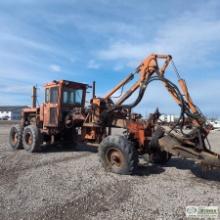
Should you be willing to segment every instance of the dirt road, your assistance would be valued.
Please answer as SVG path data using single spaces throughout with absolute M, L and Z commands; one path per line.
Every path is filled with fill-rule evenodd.
M 94 150 L 90 149 L 79 150 L 79 148 L 65 150 L 58 147 L 51 147 L 44 149 L 42 153 L 30 154 L 22 150 L 14 152 L 9 149 L 7 145 L 7 137 L 9 125 L 0 125 L 0 219 L 93 219 L 181 219 L 185 219 L 185 207 L 189 205 L 211 205 L 220 206 L 220 172 L 214 171 L 204 174 L 190 161 L 185 161 L 174 157 L 166 166 L 149 166 L 141 164 L 137 175 L 131 176 L 120 176 L 105 172 L 99 164 L 97 155 Z M 220 132 L 214 132 L 211 136 L 211 142 L 216 150 L 218 142 L 220 150 Z M 205 175 L 202 179 L 200 175 Z

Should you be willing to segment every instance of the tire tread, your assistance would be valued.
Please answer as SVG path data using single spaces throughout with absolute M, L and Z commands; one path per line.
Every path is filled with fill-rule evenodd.
M 109 136 L 105 138 L 100 145 L 99 150 L 99 157 L 103 167 L 108 171 L 114 172 L 107 164 L 105 160 L 105 151 L 106 151 L 108 147 L 113 146 L 121 151 L 126 158 L 127 164 L 126 163 L 126 168 L 121 170 L 122 171 L 116 172 L 119 174 L 124 174 L 126 175 L 134 173 L 136 171 L 138 163 L 138 155 L 136 149 L 135 149 L 133 144 L 131 141 L 127 140 L 127 138 L 123 136 Z

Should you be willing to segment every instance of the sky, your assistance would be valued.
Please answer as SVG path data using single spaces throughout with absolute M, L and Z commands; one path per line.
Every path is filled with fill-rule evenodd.
M 63 79 L 91 84 L 94 79 L 97 83 L 97 95 L 102 97 L 109 91 L 122 79 L 135 69 L 145 57 L 152 53 L 171 54 L 182 77 L 186 80 L 192 97 L 194 101 L 206 115 L 215 116 L 220 116 L 220 12 L 220 1 L 216 0 L 177 0 L 113 0 L 0 0 L 0 7 L 0 105 L 31 105 L 31 89 L 34 84 L 38 86 L 39 103 L 43 102 L 43 84 L 49 81 Z M 159 107 L 161 113 L 167 113 L 177 114 L 180 110 L 166 91 L 161 83 L 153 83 L 148 89 L 141 103 L 135 110 L 145 115 Z M 170 67 L 165 76 L 176 83 L 176 77 Z M 127 103 L 135 99 L 135 93 Z M 88 93 L 88 101 L 92 93 Z

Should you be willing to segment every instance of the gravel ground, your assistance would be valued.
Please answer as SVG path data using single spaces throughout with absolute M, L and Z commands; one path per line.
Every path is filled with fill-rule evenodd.
M 174 158 L 165 166 L 155 166 L 142 163 L 137 174 L 132 176 L 121 176 L 105 172 L 99 163 L 95 149 L 83 148 L 78 147 L 66 150 L 58 147 L 49 147 L 45 149 L 40 153 L 30 154 L 22 150 L 12 152 L 7 145 L 7 137 L 9 126 L 0 124 L 0 219 L 101 219 L 177 219 L 185 219 L 185 208 L 189 205 L 209 205 L 220 206 L 220 171 L 212 171 L 204 173 L 190 161 Z M 220 131 L 218 132 L 213 132 L 210 136 L 211 143 L 216 151 L 220 151 L 217 145 L 220 139 Z

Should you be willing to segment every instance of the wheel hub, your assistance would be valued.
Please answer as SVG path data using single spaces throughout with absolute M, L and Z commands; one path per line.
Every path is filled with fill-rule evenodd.
M 12 143 L 15 144 L 18 142 L 18 133 L 17 132 L 13 132 L 12 137 Z
M 123 163 L 123 156 L 121 152 L 119 150 L 115 149 L 110 149 L 107 155 L 107 157 L 108 163 L 112 166 L 121 167 Z
M 25 136 L 25 140 L 28 145 L 31 145 L 33 142 L 33 138 L 31 133 L 27 133 Z

